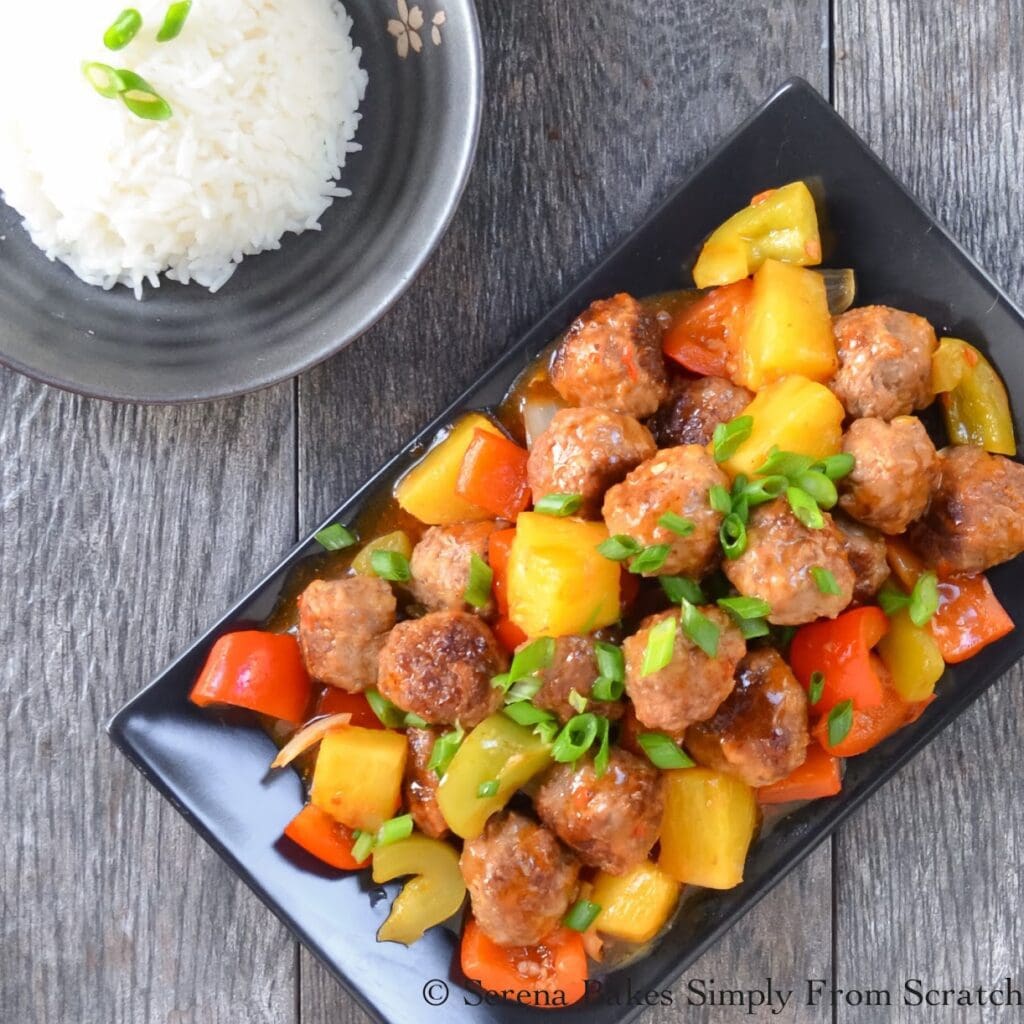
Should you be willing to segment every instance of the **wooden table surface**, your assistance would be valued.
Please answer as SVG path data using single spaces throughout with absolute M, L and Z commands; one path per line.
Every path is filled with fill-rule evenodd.
M 337 985 L 113 748 L 102 731 L 107 718 L 371 471 L 459 392 L 788 75 L 801 74 L 817 87 L 1018 303 L 1024 299 L 1024 7 L 1019 0 L 753 0 L 684 4 L 670 0 L 484 2 L 481 6 L 488 94 L 476 169 L 453 225 L 425 272 L 370 334 L 314 372 L 253 396 L 191 408 L 139 408 L 82 400 L 0 370 L 0 689 L 4 721 L 0 799 L 0 1019 L 43 1024 L 322 1024 L 366 1019 Z M 1024 781 L 1018 767 L 1024 728 L 1018 670 L 1008 675 L 686 975 L 727 987 L 762 985 L 767 975 L 786 988 L 820 977 L 842 988 L 897 988 L 907 976 L 958 987 L 1021 977 L 1024 932 L 1019 911 L 1024 855 Z M 754 1017 L 783 1021 L 1017 1020 L 1024 1011 L 869 1009 L 841 1004 Z M 737 1009 L 683 1009 L 653 1009 L 645 1020 L 738 1021 L 752 1019 Z

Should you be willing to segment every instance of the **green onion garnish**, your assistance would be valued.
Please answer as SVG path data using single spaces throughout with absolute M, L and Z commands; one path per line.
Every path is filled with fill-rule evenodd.
M 344 549 L 353 545 L 357 539 L 354 533 L 339 523 L 335 523 L 321 529 L 314 536 L 316 541 L 325 549 L 331 551 Z
M 406 713 L 386 698 L 375 688 L 368 688 L 364 694 L 374 713 L 382 724 L 388 728 L 400 728 L 405 725 Z
M 504 714 L 517 723 L 524 726 L 537 725 L 556 721 L 554 716 L 549 712 L 536 707 L 527 701 L 520 701 L 507 705 L 504 709 Z
M 582 714 L 586 711 L 588 704 L 588 699 L 572 688 L 567 698 L 567 702 L 578 714 Z
M 717 604 L 741 619 L 763 618 L 771 613 L 771 607 L 768 602 L 758 597 L 739 596 L 718 599 Z
M 403 583 L 410 581 L 412 577 L 409 559 L 400 552 L 379 549 L 371 552 L 370 561 L 373 572 L 379 577 L 386 580 Z
M 617 645 L 598 640 L 595 644 L 595 654 L 598 670 L 601 676 L 614 681 L 623 681 L 625 677 L 625 664 L 623 652 Z
M 660 576 L 659 582 L 665 594 L 672 603 L 679 604 L 684 600 L 697 604 L 702 604 L 705 600 L 704 594 L 699 584 L 691 579 L 679 576 Z
M 735 418 L 727 423 L 719 423 L 714 429 L 712 442 L 713 448 L 713 455 L 716 462 L 724 462 L 732 456 L 740 445 L 750 437 L 753 425 L 753 418 L 747 414 Z
M 843 741 L 851 730 L 853 722 L 853 699 L 847 699 L 834 706 L 829 713 L 827 720 L 828 742 L 830 746 L 834 747 Z
M 808 693 L 809 702 L 812 706 L 817 704 L 820 700 L 823 693 L 825 682 L 825 675 L 820 671 L 815 671 L 811 673 L 809 682 Z
M 727 558 L 731 560 L 738 558 L 746 551 L 748 541 L 746 527 L 741 517 L 735 513 L 729 513 L 722 522 L 719 531 L 720 544 Z
M 853 455 L 848 453 L 838 453 L 827 457 L 815 464 L 814 469 L 820 469 L 830 480 L 835 481 L 847 476 L 853 469 L 855 464 L 855 459 Z
M 598 904 L 585 899 L 580 899 L 573 906 L 566 915 L 563 922 L 566 927 L 577 932 L 584 932 L 588 930 L 600 914 L 602 907 Z
M 820 529 L 824 527 L 824 519 L 822 513 L 814 499 L 805 491 L 791 485 L 786 491 L 787 499 L 796 518 L 805 526 L 811 529 Z
M 629 572 L 637 574 L 645 574 L 656 573 L 664 564 L 672 548 L 667 544 L 656 544 L 645 548 L 638 554 L 632 558 L 629 564 Z
M 554 760 L 561 763 L 568 763 L 577 761 L 588 751 L 598 737 L 600 729 L 598 716 L 592 713 L 576 714 L 566 723 L 558 734 L 551 749 L 551 755 Z
M 934 572 L 928 572 L 921 575 L 916 582 L 911 593 L 909 603 L 909 616 L 912 622 L 919 627 L 924 627 L 938 610 L 939 595 L 937 578 Z
M 760 476 L 781 475 L 791 479 L 808 470 L 813 465 L 813 459 L 801 454 L 779 450 L 777 446 L 773 446 L 766 461 L 755 471 Z
M 462 742 L 465 733 L 461 726 L 457 726 L 454 730 L 444 733 L 435 740 L 427 766 L 429 770 L 433 770 L 438 779 L 443 776 Z
M 693 643 L 697 646 L 709 657 L 713 658 L 717 657 L 720 632 L 719 626 L 706 616 L 699 609 L 689 602 L 684 601 L 681 606 L 682 610 L 681 620 L 684 631 Z
M 732 498 L 728 490 L 721 485 L 715 484 L 709 490 L 709 503 L 712 509 L 721 513 L 727 516 L 732 510 Z
M 106 30 L 103 36 L 103 41 L 106 48 L 113 51 L 117 51 L 123 49 L 135 38 L 142 26 L 143 20 L 139 10 L 128 8 L 121 11 L 115 20 Z
M 838 502 L 838 494 L 835 484 L 824 473 L 811 470 L 796 476 L 793 481 L 794 485 L 809 494 L 821 508 L 830 509 Z
M 354 841 L 352 847 L 352 855 L 354 860 L 360 863 L 368 858 L 377 842 L 374 833 L 366 831 L 356 830 L 353 834 Z
M 489 779 L 480 783 L 477 789 L 477 798 L 493 798 L 498 793 L 499 783 L 497 779 Z
M 553 493 L 541 497 L 534 505 L 534 512 L 557 517 L 566 517 L 572 515 L 579 510 L 583 501 L 581 494 Z
M 591 697 L 597 701 L 617 701 L 621 699 L 625 689 L 623 680 L 615 679 L 602 675 L 596 678 L 591 688 Z
M 116 98 L 125 88 L 124 82 L 118 71 L 109 65 L 98 62 L 83 62 L 82 67 L 83 73 L 96 92 L 106 98 Z
M 645 732 L 638 735 L 637 740 L 652 764 L 661 769 L 667 770 L 694 767 L 694 762 L 669 736 L 661 732 Z
M 423 729 L 427 727 L 429 723 L 420 716 L 412 712 L 409 712 L 404 715 L 402 725 L 407 728 Z
M 910 604 L 910 597 L 888 581 L 878 593 L 877 597 L 879 605 L 888 617 L 892 617 Z
M 169 104 L 140 76 L 126 69 L 117 69 L 125 87 L 119 94 L 121 100 L 132 113 L 144 120 L 160 121 L 169 119 L 173 112 Z
M 739 618 L 735 619 L 736 625 L 744 639 L 747 640 L 770 635 L 771 629 L 768 621 L 764 618 L 756 618 Z
M 642 545 L 637 541 L 627 535 L 617 534 L 610 537 L 597 546 L 596 550 L 604 557 L 610 560 L 620 562 L 642 551 Z
M 404 814 L 385 821 L 380 827 L 377 834 L 377 846 L 385 846 L 409 837 L 413 830 L 413 820 L 411 814 Z
M 555 640 L 551 637 L 540 637 L 519 648 L 514 655 L 508 674 L 512 682 L 535 675 L 552 664 L 555 651 Z
M 815 565 L 810 568 L 810 573 L 820 593 L 827 595 L 840 595 L 842 591 L 833 573 L 829 570 L 821 566 Z
M 536 735 L 546 744 L 552 744 L 558 731 L 558 723 L 554 716 L 550 717 L 534 725 L 533 732 Z
M 464 594 L 464 599 L 467 604 L 478 609 L 486 607 L 490 603 L 493 571 L 480 555 L 475 552 L 471 554 L 468 581 Z
M 610 724 L 607 718 L 598 717 L 599 729 L 599 737 L 598 750 L 594 757 L 594 769 L 596 777 L 601 778 L 607 770 L 610 757 Z
M 669 615 L 650 628 L 642 664 L 641 675 L 645 677 L 666 667 L 672 659 L 677 631 L 677 620 L 675 615 Z
M 658 520 L 658 525 L 681 537 L 686 537 L 693 533 L 695 529 L 695 524 L 690 520 L 672 511 L 663 514 Z
M 509 704 L 532 699 L 541 689 L 543 684 L 541 680 L 535 677 L 527 677 L 518 680 L 511 685 L 506 694 L 505 702 Z
M 744 488 L 743 495 L 749 506 L 756 506 L 775 499 L 783 495 L 789 484 L 787 478 L 781 475 L 772 475 L 753 481 Z
M 157 41 L 163 43 L 175 39 L 181 33 L 192 6 L 191 0 L 181 0 L 170 5 L 165 15 L 163 23 L 156 36 Z

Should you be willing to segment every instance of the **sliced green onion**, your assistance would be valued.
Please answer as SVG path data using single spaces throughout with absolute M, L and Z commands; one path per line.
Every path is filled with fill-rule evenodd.
M 629 564 L 629 571 L 636 574 L 643 574 L 656 573 L 664 564 L 672 548 L 667 544 L 657 544 L 645 548 L 637 555 L 632 558 Z
M 658 518 L 658 525 L 681 537 L 686 537 L 693 533 L 695 529 L 695 524 L 690 520 L 674 512 L 668 511 Z
M 879 605 L 888 617 L 892 617 L 905 608 L 909 606 L 911 598 L 891 583 L 886 583 L 879 592 L 877 596 Z
M 477 794 L 478 798 L 490 798 L 498 794 L 499 784 L 498 779 L 489 779 L 480 783 L 477 789 Z
M 170 5 L 165 15 L 163 23 L 156 36 L 158 42 L 167 42 L 176 38 L 181 33 L 192 6 L 191 0 L 181 0 Z
M 783 495 L 789 485 L 787 478 L 781 475 L 771 475 L 753 481 L 744 488 L 743 495 L 749 506 L 756 506 L 775 499 Z
M 781 475 L 791 479 L 808 470 L 813 465 L 813 459 L 802 454 L 778 450 L 778 446 L 773 446 L 766 461 L 755 471 L 759 476 Z
M 829 746 L 834 747 L 843 741 L 851 730 L 853 722 L 853 699 L 847 699 L 834 706 L 828 714 L 827 723 L 828 740 Z
M 570 718 L 558 734 L 551 749 L 551 755 L 554 760 L 561 763 L 577 762 L 587 752 L 598 737 L 600 728 L 597 716 L 592 713 L 583 713 Z
M 672 603 L 679 604 L 684 600 L 697 604 L 702 604 L 705 600 L 704 594 L 699 584 L 695 581 L 686 577 L 676 576 L 660 576 L 659 582 L 664 592 Z
M 591 698 L 597 701 L 619 701 L 624 693 L 624 680 L 616 679 L 601 675 L 596 678 L 591 688 Z
M 578 714 L 582 714 L 586 711 L 588 704 L 588 699 L 572 688 L 567 698 L 567 702 Z
M 610 758 L 610 725 L 608 719 L 603 717 L 598 717 L 599 729 L 599 737 L 598 750 L 594 757 L 594 766 L 595 776 L 599 778 L 603 776 L 607 770 Z
M 730 513 L 725 518 L 720 526 L 719 533 L 720 544 L 727 558 L 732 559 L 739 558 L 745 551 L 747 547 L 747 534 L 746 527 L 741 517 L 735 513 Z
M 386 698 L 375 688 L 370 688 L 365 691 L 366 699 L 374 713 L 383 725 L 388 728 L 401 728 L 405 723 L 406 713 Z
M 771 607 L 768 602 L 758 597 L 744 596 L 736 596 L 718 599 L 717 604 L 741 619 L 763 618 L 771 613 Z
M 853 455 L 845 452 L 828 456 L 815 465 L 814 469 L 820 469 L 830 480 L 835 481 L 847 476 L 854 469 L 855 459 Z
M 104 32 L 103 41 L 106 48 L 113 51 L 121 50 L 131 42 L 141 29 L 143 22 L 142 16 L 138 10 L 132 8 L 128 8 L 121 11 L 115 20 Z
M 823 693 L 825 682 L 825 675 L 820 671 L 815 671 L 811 673 L 809 682 L 808 693 L 809 702 L 812 706 L 817 704 L 820 700 Z
M 542 681 L 535 677 L 527 677 L 518 680 L 508 689 L 505 700 L 509 704 L 525 700 L 532 700 L 541 689 L 543 685 Z
M 373 572 L 379 577 L 386 580 L 403 583 L 410 581 L 412 577 L 409 559 L 401 552 L 378 549 L 371 552 L 370 561 Z
M 661 732 L 645 732 L 638 735 L 637 740 L 652 764 L 660 769 L 667 770 L 694 767 L 694 762 L 669 736 Z
M 402 725 L 407 728 L 414 728 L 419 729 L 426 728 L 429 723 L 420 716 L 412 712 L 408 712 L 404 716 Z
M 763 618 L 740 618 L 735 620 L 737 627 L 745 640 L 747 640 L 770 635 L 771 629 L 767 619 Z
M 404 814 L 385 821 L 380 827 L 377 834 L 377 846 L 385 846 L 409 837 L 413 830 L 413 820 L 411 814 Z
M 840 595 L 842 591 L 833 573 L 829 570 L 821 566 L 815 565 L 810 568 L 810 573 L 818 589 L 822 594 L 829 595 Z
M 799 488 L 791 486 L 786 491 L 787 499 L 796 518 L 805 526 L 811 529 L 820 529 L 824 527 L 824 519 L 822 513 L 814 499 L 805 491 Z
M 173 111 L 169 104 L 140 76 L 126 69 L 117 69 L 125 87 L 118 95 L 129 111 L 141 119 L 156 121 L 168 120 L 172 117 Z
M 534 675 L 551 665 L 555 652 L 555 639 L 547 636 L 538 638 L 519 648 L 514 655 L 509 671 L 510 678 L 515 681 Z
M 709 490 L 709 503 L 711 508 L 725 515 L 729 514 L 732 510 L 732 498 L 728 490 L 721 485 L 715 484 Z
M 463 597 L 466 603 L 472 607 L 480 609 L 485 607 L 490 603 L 493 571 L 480 555 L 475 552 L 471 554 L 468 581 Z
M 585 899 L 580 899 L 573 906 L 566 915 L 563 922 L 566 927 L 577 932 L 584 932 L 588 930 L 600 914 L 602 907 L 598 904 Z
M 715 427 L 712 440 L 713 456 L 716 462 L 724 462 L 732 456 L 740 445 L 750 437 L 753 425 L 753 418 L 748 415 L 742 415 L 726 423 L 720 423 Z
M 524 726 L 537 725 L 556 721 L 554 716 L 549 712 L 536 707 L 527 701 L 521 701 L 505 706 L 504 711 L 505 715 L 519 724 Z
M 601 555 L 610 560 L 620 562 L 640 552 L 643 547 L 640 543 L 627 535 L 619 534 L 611 536 L 595 548 Z
M 835 484 L 824 473 L 810 470 L 795 477 L 792 484 L 808 493 L 822 509 L 831 509 L 838 502 L 838 494 Z
M 352 847 L 352 855 L 354 860 L 359 863 L 367 859 L 376 844 L 376 838 L 373 832 L 357 830 L 353 833 L 354 841 Z
M 435 740 L 427 766 L 428 770 L 433 770 L 438 779 L 443 776 L 464 739 L 465 733 L 461 726 L 457 726 L 454 730 L 444 733 Z
M 938 610 L 939 595 L 937 578 L 934 572 L 926 572 L 919 577 L 914 586 L 910 597 L 908 614 L 912 622 L 919 627 L 924 627 Z
M 650 628 L 641 669 L 641 676 L 647 676 L 662 669 L 670 663 L 673 654 L 677 630 L 677 620 L 675 615 L 669 615 Z
M 614 681 L 623 681 L 625 677 L 625 662 L 623 653 L 620 647 L 604 641 L 597 641 L 595 645 L 595 658 L 600 675 Z
M 341 524 L 335 523 L 321 529 L 314 536 L 316 541 L 325 549 L 331 551 L 344 549 L 355 544 L 357 539 L 354 533 Z
M 109 65 L 99 62 L 83 62 L 82 67 L 83 73 L 96 92 L 106 98 L 116 98 L 125 88 L 124 82 L 118 71 Z
M 538 736 L 545 744 L 552 744 L 558 731 L 558 721 L 552 716 L 544 720 L 535 724 L 533 730 L 534 734 Z
M 579 510 L 584 500 L 580 494 L 560 493 L 551 493 L 540 498 L 534 505 L 534 512 L 557 517 L 566 517 L 572 515 Z
M 720 627 L 692 604 L 684 601 L 681 606 L 682 610 L 681 620 L 684 631 L 693 643 L 697 646 L 709 657 L 713 658 L 717 657 L 720 634 Z

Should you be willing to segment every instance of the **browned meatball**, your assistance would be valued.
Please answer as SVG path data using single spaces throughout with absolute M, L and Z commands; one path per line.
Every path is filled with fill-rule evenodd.
M 528 463 L 528 480 L 535 501 L 549 493 L 580 494 L 583 498 L 580 516 L 597 519 L 606 490 L 623 479 L 627 473 L 656 452 L 657 448 L 650 432 L 633 417 L 597 408 L 571 408 L 558 411 L 548 427 L 536 440 L 531 450 Z
M 738 417 L 753 398 L 752 393 L 721 377 L 702 377 L 695 379 L 677 378 L 668 402 L 662 406 L 648 424 L 659 446 L 666 447 L 689 444 L 705 446 L 710 443 L 716 426 Z
M 843 437 L 843 451 L 855 457 L 854 469 L 840 483 L 839 505 L 850 517 L 890 535 L 903 533 L 908 525 L 924 513 L 938 478 L 938 460 L 934 446 L 920 420 L 911 416 L 899 416 L 888 422 L 874 417 L 855 420 Z
M 724 573 L 742 595 L 760 597 L 771 605 L 768 621 L 780 625 L 799 625 L 822 617 L 833 618 L 849 605 L 852 598 L 855 579 L 839 532 L 828 513 L 822 513 L 825 525 L 819 529 L 807 528 L 796 518 L 785 499 L 779 499 L 753 509 L 747 528 L 747 548 L 740 557 L 723 562 Z M 831 573 L 838 585 L 839 594 L 822 594 L 811 570 L 817 566 Z
M 739 665 L 734 690 L 711 719 L 691 726 L 685 736 L 686 748 L 695 760 L 706 766 L 735 776 L 751 787 L 764 786 L 783 779 L 804 762 L 808 743 L 808 703 L 806 693 L 780 655 L 773 648 L 762 648 L 747 655 Z
M 909 540 L 926 559 L 942 573 L 976 573 L 1008 560 L 1024 551 L 1024 466 L 1000 455 L 990 454 L 975 446 L 954 446 L 943 450 L 939 455 L 940 477 L 928 513 L 910 529 Z
M 710 506 L 709 493 L 714 484 L 729 488 L 729 480 L 705 448 L 695 445 L 686 445 L 663 450 L 631 472 L 624 481 L 608 490 L 603 507 L 603 514 L 610 533 L 628 535 L 644 546 L 669 545 L 669 553 L 660 569 L 645 575 L 680 574 L 695 577 L 703 576 L 715 567 L 720 555 L 719 532 L 723 516 Z M 659 519 L 667 512 L 673 512 L 690 521 L 694 528 L 688 536 L 682 537 L 659 523 Z
M 495 521 L 489 521 L 428 528 L 413 550 L 410 562 L 412 576 L 411 589 L 414 597 L 431 611 L 462 610 L 467 606 L 464 597 L 469 580 L 472 554 L 476 554 L 486 562 L 488 539 L 493 532 L 505 524 Z M 489 601 L 487 606 L 476 610 L 482 615 L 489 615 L 493 610 L 493 602 Z
M 839 513 L 833 516 L 834 523 L 840 532 L 845 551 L 855 578 L 853 601 L 857 603 L 867 603 L 874 597 L 890 574 L 887 558 L 887 549 L 884 535 Z
M 554 654 L 551 664 L 536 674 L 542 687 L 533 698 L 534 706 L 553 712 L 563 724 L 578 713 L 568 701 L 572 691 L 588 699 L 588 709 L 611 719 L 618 718 L 622 713 L 622 705 L 618 702 L 596 701 L 591 698 L 592 687 L 599 674 L 595 651 L 595 641 L 589 636 L 568 635 L 556 638 L 554 642 Z
M 421 618 L 401 622 L 392 629 L 380 653 L 378 687 L 381 693 L 400 708 L 418 715 L 430 724 L 460 724 L 468 728 L 477 724 L 501 704 L 502 692 L 491 684 L 492 677 L 505 671 L 507 664 L 505 656 L 487 625 L 474 615 L 461 612 L 433 612 Z
M 437 803 L 437 787 L 439 780 L 436 772 L 428 767 L 436 738 L 440 733 L 436 730 L 411 728 L 406 731 L 408 747 L 403 790 L 405 804 L 411 814 L 417 828 L 430 838 L 441 838 L 447 834 L 449 829 Z
M 691 723 L 711 717 L 731 691 L 734 684 L 734 672 L 746 649 L 745 641 L 731 618 L 719 608 L 710 605 L 699 610 L 719 628 L 717 657 L 710 657 L 691 640 L 679 622 L 680 612 L 675 609 L 652 615 L 643 620 L 638 631 L 623 642 L 626 665 L 626 692 L 633 702 L 637 719 L 645 728 L 665 732 L 678 741 Z M 668 617 L 676 617 L 677 623 L 673 654 L 670 663 L 658 671 L 643 675 L 643 664 L 651 629 Z
M 535 799 L 538 816 L 558 837 L 577 853 L 584 864 L 618 875 L 626 872 L 646 859 L 660 832 L 665 800 L 664 782 L 659 772 L 647 761 L 617 747 L 613 747 L 606 772 L 598 778 L 591 758 L 587 758 L 578 765 L 556 764 L 544 775 Z
M 593 302 L 569 327 L 558 346 L 550 370 L 552 385 L 569 404 L 604 408 L 638 417 L 651 415 L 667 395 L 667 376 L 661 349 L 661 332 L 654 318 L 631 295 L 620 293 L 610 298 Z
M 470 896 L 474 918 L 487 936 L 502 946 L 534 946 L 559 925 L 575 895 L 578 885 L 579 863 L 558 841 L 550 831 L 520 814 L 510 812 L 491 817 L 481 835 L 465 842 L 460 861 L 460 868 Z
M 926 407 L 934 398 L 931 386 L 931 359 L 937 345 L 935 332 L 927 320 L 914 314 L 883 306 L 868 306 L 850 310 L 835 318 L 833 324 L 840 368 L 829 385 L 852 417 L 877 417 L 887 420 Z
M 298 639 L 306 669 L 314 679 L 351 692 L 359 692 L 376 685 L 378 656 L 387 633 L 396 623 L 396 600 L 388 583 L 376 577 L 356 576 L 337 580 L 316 580 L 309 584 L 298 598 Z

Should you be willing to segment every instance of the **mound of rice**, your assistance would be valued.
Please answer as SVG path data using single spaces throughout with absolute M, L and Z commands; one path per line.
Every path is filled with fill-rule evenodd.
M 244 256 L 279 247 L 283 234 L 319 228 L 319 220 L 334 198 L 351 194 L 336 184 L 347 153 L 359 148 L 353 141 L 367 80 L 350 37 L 351 20 L 336 0 L 196 0 L 180 37 L 164 44 L 154 41 L 169 0 L 136 2 L 145 24 L 133 42 L 116 54 L 104 49 L 101 36 L 121 6 L 106 0 L 39 0 L 4 12 L 5 37 L 12 41 L 0 66 L 0 193 L 20 214 L 35 244 L 51 258 L 65 262 L 83 281 L 108 289 L 124 283 L 141 299 L 144 282 L 159 286 L 159 274 L 184 283 L 195 281 L 215 291 L 224 285 Z M 173 107 L 172 119 L 161 122 L 141 120 L 117 100 L 100 97 L 81 72 L 83 59 L 137 71 Z

